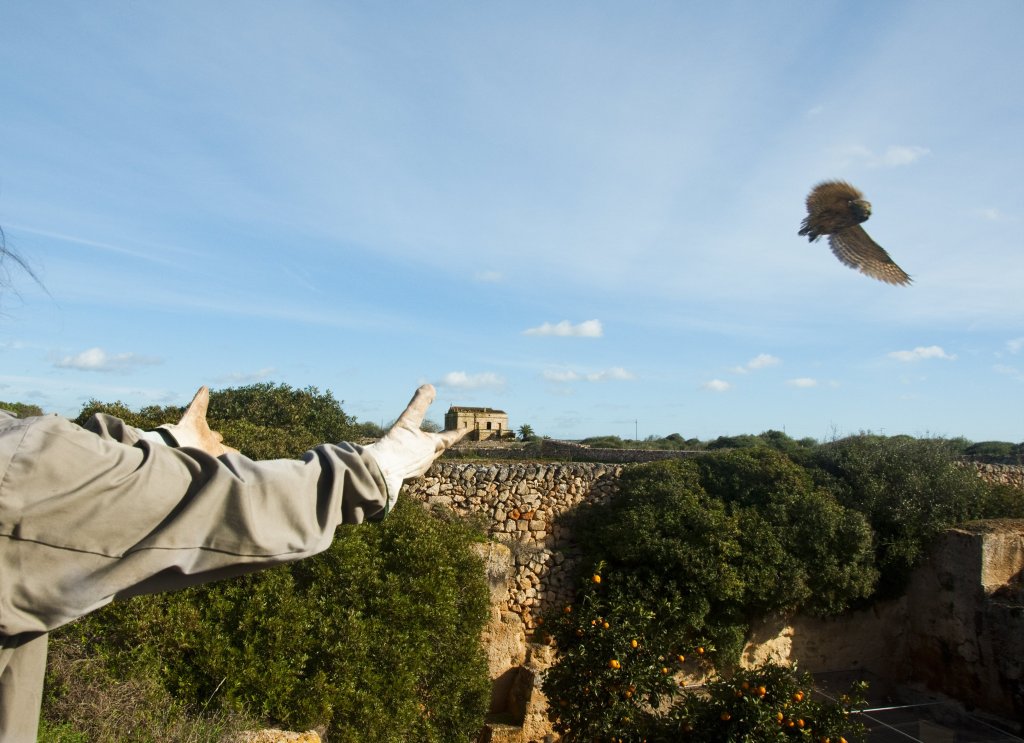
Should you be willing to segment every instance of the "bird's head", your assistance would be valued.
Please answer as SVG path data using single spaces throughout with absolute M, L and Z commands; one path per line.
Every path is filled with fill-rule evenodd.
M 857 223 L 861 223 L 867 220 L 871 214 L 871 203 L 863 199 L 854 199 L 849 202 L 850 210 Z

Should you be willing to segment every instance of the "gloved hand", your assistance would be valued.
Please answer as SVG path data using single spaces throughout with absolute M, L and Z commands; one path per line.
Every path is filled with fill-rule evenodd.
M 175 424 L 168 424 L 157 427 L 170 434 L 180 447 L 190 447 L 199 449 L 211 455 L 216 456 L 237 450 L 223 444 L 223 438 L 220 433 L 211 430 L 206 419 L 209 402 L 209 389 L 203 385 L 196 393 L 179 422 Z
M 439 433 L 430 433 L 420 430 L 420 426 L 429 407 L 437 393 L 432 385 L 425 384 L 418 388 L 408 406 L 384 437 L 364 448 L 375 459 L 386 482 L 389 508 L 394 505 L 404 480 L 424 474 L 438 456 L 468 433 L 469 428 Z

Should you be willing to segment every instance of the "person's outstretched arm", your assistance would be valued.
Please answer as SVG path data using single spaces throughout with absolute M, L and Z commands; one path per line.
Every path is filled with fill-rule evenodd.
M 384 517 L 404 479 L 424 473 L 434 459 L 460 436 L 455 432 L 428 434 L 417 429 L 435 393 L 431 386 L 422 386 L 394 427 L 381 441 L 366 448 L 348 444 L 322 444 L 298 459 L 255 462 L 235 452 L 214 456 L 192 446 L 174 448 L 139 439 L 131 445 L 125 443 L 136 436 L 114 417 L 98 416 L 94 424 L 100 436 L 54 416 L 26 420 L 0 419 L 0 635 L 48 631 L 104 605 L 115 596 L 176 589 L 306 557 L 327 549 L 337 525 Z

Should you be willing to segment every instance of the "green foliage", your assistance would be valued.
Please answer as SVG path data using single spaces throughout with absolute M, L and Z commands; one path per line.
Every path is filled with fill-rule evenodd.
M 848 717 L 850 708 L 862 703 L 858 688 L 837 704 L 812 698 L 810 677 L 770 663 L 754 669 L 737 671 L 728 678 L 713 677 L 701 693 L 683 690 L 684 675 L 710 671 L 706 660 L 712 647 L 697 637 L 681 640 L 673 630 L 679 605 L 668 599 L 650 602 L 630 594 L 631 576 L 615 573 L 599 562 L 593 574 L 585 577 L 575 603 L 564 607 L 546 623 L 559 649 L 559 660 L 546 674 L 543 686 L 554 727 L 566 741 L 612 740 L 661 742 L 678 741 L 770 741 L 860 738 L 862 727 Z
M 523 423 L 518 430 L 519 439 L 525 442 L 526 441 L 530 441 L 536 438 L 536 435 L 531 425 Z
M 933 539 L 944 530 L 961 522 L 994 514 L 985 504 L 992 502 L 992 489 L 970 470 L 958 465 L 956 457 L 957 447 L 946 440 L 860 435 L 836 441 L 818 448 L 809 457 L 809 465 L 817 470 L 815 477 L 830 487 L 844 505 L 862 513 L 867 517 L 875 536 L 876 565 L 880 573 L 878 593 L 885 597 L 897 595 L 903 590 L 912 570 L 923 558 Z
M 295 457 L 321 443 L 347 441 L 360 434 L 355 420 L 346 414 L 330 391 L 321 393 L 315 386 L 299 390 L 283 384 L 260 383 L 249 386 L 211 392 L 208 419 L 212 428 L 221 432 L 225 441 L 251 458 L 262 459 Z
M 87 647 L 89 656 L 100 660 L 116 678 L 137 680 L 170 693 L 174 702 L 189 710 L 238 711 L 294 729 L 326 725 L 331 741 L 464 741 L 479 728 L 490 697 L 486 663 L 477 641 L 487 615 L 488 591 L 479 558 L 469 549 L 476 536 L 462 525 L 435 520 L 418 505 L 402 499 L 389 517 L 378 524 L 344 527 L 331 549 L 319 556 L 238 579 L 114 604 L 54 634 L 53 643 Z M 47 709 L 59 707 L 62 692 L 51 689 Z
M 864 683 L 856 684 L 836 702 L 816 697 L 811 690 L 811 676 L 770 662 L 756 668 L 738 670 L 728 678 L 714 678 L 705 687 L 702 694 L 687 693 L 672 709 L 661 728 L 662 740 L 719 743 L 723 741 L 742 741 L 754 743 L 801 740 L 843 743 L 847 740 L 863 740 L 865 727 L 849 712 L 863 706 Z
M 628 442 L 623 441 L 619 436 L 599 436 L 584 439 L 578 442 L 579 443 L 594 448 L 598 448 L 619 449 L 628 448 Z
M 184 413 L 185 407 L 167 406 L 169 407 L 148 406 L 136 411 L 130 408 L 122 402 L 105 403 L 92 398 L 83 407 L 80 413 L 73 421 L 81 426 L 97 413 L 104 413 L 120 419 L 131 426 L 143 429 L 153 429 L 160 425 L 177 422 Z
M 801 608 L 817 614 L 836 614 L 870 595 L 875 581 L 870 530 L 863 516 L 839 504 L 827 490 L 816 486 L 808 474 L 783 455 L 764 446 L 687 460 L 654 463 L 628 469 L 621 477 L 618 494 L 606 503 L 586 509 L 578 515 L 577 538 L 585 554 L 594 561 L 603 561 L 617 577 L 607 590 L 612 597 L 621 589 L 624 602 L 630 596 L 651 607 L 663 601 L 675 608 L 668 630 L 678 637 L 704 637 L 717 647 L 721 662 L 735 661 L 750 621 L 767 613 Z
M 0 401 L 0 409 L 13 413 L 17 418 L 25 418 L 43 415 L 43 411 L 38 405 L 15 402 L 4 402 Z
M 995 463 L 1016 464 L 1024 463 L 1024 443 L 1016 444 L 999 441 L 986 441 L 967 445 L 962 452 L 966 456 L 979 461 Z

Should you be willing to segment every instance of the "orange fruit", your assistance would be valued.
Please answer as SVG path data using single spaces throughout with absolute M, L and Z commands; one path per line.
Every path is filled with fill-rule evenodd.
M 677 656 L 680 663 L 686 662 L 685 661 L 685 656 L 681 654 Z
M 757 692 L 756 692 L 759 697 L 764 697 L 766 694 L 766 687 L 762 685 L 757 687 Z
M 592 578 L 593 583 L 598 584 L 602 583 L 601 582 L 601 576 L 598 574 L 594 574 Z
M 696 649 L 696 653 L 699 655 L 703 655 L 705 651 L 703 647 L 699 647 Z
M 799 702 L 803 700 L 805 695 L 803 691 L 799 690 L 793 694 L 793 701 Z
M 636 648 L 637 648 L 639 643 L 638 642 L 636 639 L 632 639 L 634 640 L 631 640 L 631 647 L 635 649 Z
M 619 669 L 621 666 L 620 662 L 616 659 L 611 659 L 609 662 L 609 667 L 613 669 Z
M 666 667 L 662 667 L 661 669 L 661 673 L 664 675 L 666 675 L 669 673 L 669 669 Z
M 723 711 L 720 716 L 721 721 L 727 721 L 731 720 L 731 714 L 727 711 Z

